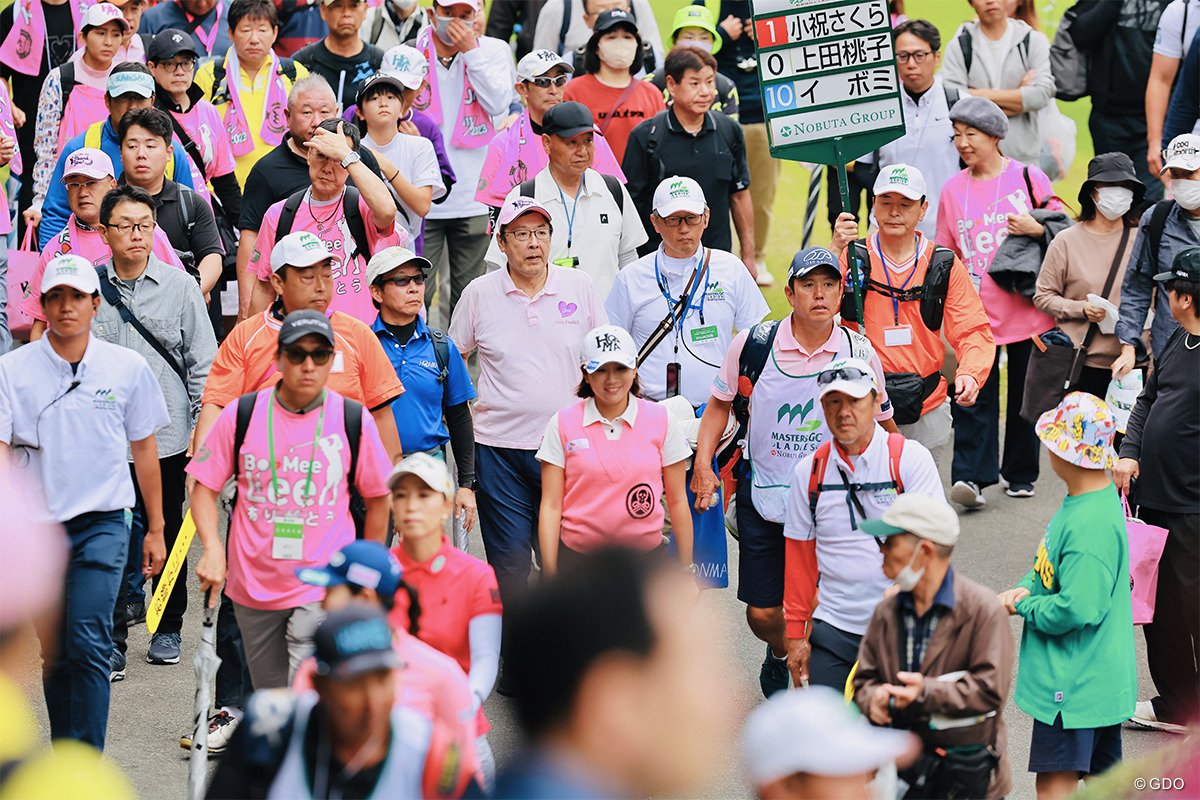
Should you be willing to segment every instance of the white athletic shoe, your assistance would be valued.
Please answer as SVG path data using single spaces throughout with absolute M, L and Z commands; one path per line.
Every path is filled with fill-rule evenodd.
M 1183 725 L 1161 721 L 1157 719 L 1153 706 L 1152 701 L 1146 700 L 1136 702 L 1135 712 L 1130 721 L 1134 724 L 1141 727 L 1182 735 L 1188 733 L 1188 728 Z

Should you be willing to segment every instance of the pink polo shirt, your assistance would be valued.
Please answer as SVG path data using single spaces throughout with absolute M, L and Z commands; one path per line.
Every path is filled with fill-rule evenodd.
M 291 232 L 309 231 L 321 239 L 338 262 L 333 268 L 334 292 L 329 309 L 349 314 L 370 326 L 379 313 L 373 305 L 366 279 L 366 259 L 361 254 L 346 264 L 346 253 L 354 250 L 354 243 L 342 208 L 343 194 L 333 201 L 322 203 L 313 200 L 307 191 L 294 219 Z M 263 281 L 269 281 L 272 271 L 270 263 L 281 213 L 287 198 L 269 207 L 263 218 L 258 237 L 247 269 Z M 382 231 L 376 227 L 365 200 L 360 195 L 359 204 L 371 254 L 392 245 L 407 246 L 408 233 L 402 229 L 398 232 L 394 224 Z
M 259 392 L 249 427 L 239 452 L 233 453 L 238 402 L 232 402 L 223 409 L 186 471 L 206 487 L 219 492 L 234 472 L 234 458 L 240 459 L 236 503 L 231 517 L 226 592 L 232 601 L 258 610 L 283 610 L 322 600 L 325 589 L 300 582 L 295 573 L 295 568 L 325 566 L 335 552 L 355 539 L 354 525 L 349 512 L 349 485 L 351 481 L 365 499 L 388 495 L 386 480 L 391 466 L 370 413 L 363 413 L 356 475 L 348 476 L 350 457 L 345 433 L 343 396 L 327 389 L 323 409 L 295 415 L 278 404 L 271 389 Z M 273 403 L 274 437 L 269 437 L 268 413 Z M 291 533 L 299 542 L 282 542 L 279 533 Z M 280 530 L 278 523 L 300 526 L 297 531 Z M 272 439 L 275 464 L 271 467 Z
M 550 415 L 576 401 L 575 392 L 581 380 L 580 354 L 583 337 L 593 328 L 609 323 L 607 314 L 591 277 L 582 271 L 550 265 L 545 285 L 532 299 L 515 286 L 506 267 L 472 280 L 461 295 L 448 332 L 464 356 L 479 348 L 480 375 L 474 414 L 475 442 L 489 446 L 525 450 L 537 450 Z
M 773 345 L 773 356 L 780 370 L 793 375 L 810 375 L 826 368 L 833 360 L 839 349 L 846 342 L 846 334 L 836 324 L 832 329 L 830 337 L 811 354 L 802 349 L 794 337 L 791 326 L 792 314 L 788 315 L 778 327 Z M 737 393 L 740 357 L 751 329 L 746 329 L 738 332 L 728 350 L 712 386 L 711 393 L 716 399 L 731 402 Z M 880 404 L 887 409 L 875 416 L 879 422 L 893 417 L 884 384 L 884 372 L 878 355 L 872 350 L 871 365 L 876 375 Z
M 220 114 L 211 102 L 202 99 L 194 102 L 187 112 L 169 112 L 177 120 L 200 151 L 205 168 L 203 174 L 189 154 L 187 161 L 191 170 L 195 191 L 207 200 L 211 198 L 207 182 L 213 178 L 233 173 L 236 167 L 231 145 Z

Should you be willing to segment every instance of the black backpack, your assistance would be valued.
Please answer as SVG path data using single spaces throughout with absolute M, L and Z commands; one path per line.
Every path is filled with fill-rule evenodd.
M 849 257 L 854 258 L 858 266 L 863 291 L 874 291 L 900 302 L 920 300 L 922 321 L 930 331 L 939 331 L 942 325 L 950 277 L 955 258 L 953 251 L 939 245 L 935 245 L 922 285 L 901 289 L 871 279 L 869 251 L 866 258 L 859 257 L 860 249 L 866 249 L 866 239 L 859 239 L 850 245 Z M 843 295 L 840 312 L 844 321 L 860 323 L 854 293 L 848 286 Z
M 343 211 L 354 245 L 353 251 L 346 254 L 344 261 L 348 262 L 359 256 L 368 260 L 372 255 L 364 221 L 359 206 L 360 193 L 356 188 L 346 185 L 342 201 Z M 275 236 L 275 243 L 291 232 L 297 212 L 307 190 L 301 189 L 288 197 L 281 211 Z
M 214 62 L 212 93 L 211 102 L 216 105 L 230 102 L 231 96 L 227 82 L 227 74 L 223 58 Z M 287 77 L 290 82 L 294 84 L 297 78 L 297 71 L 293 58 L 280 56 L 279 61 L 279 67 L 277 74 Z
M 624 208 L 624 195 L 621 182 L 615 177 L 611 175 L 601 173 L 602 176 L 608 189 L 616 204 L 620 213 L 623 214 Z M 523 197 L 534 198 L 534 179 L 531 178 L 519 184 L 519 195 Z

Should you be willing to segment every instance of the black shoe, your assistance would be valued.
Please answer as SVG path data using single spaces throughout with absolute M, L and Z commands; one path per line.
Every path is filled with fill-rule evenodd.
M 788 668 L 786 658 L 779 658 L 774 656 L 769 645 L 767 645 L 766 655 L 760 671 L 760 687 L 765 697 L 769 698 L 777 692 L 788 690 L 790 683 L 790 672 Z
M 130 626 L 146 622 L 146 605 L 143 601 L 134 603 L 128 603 L 126 607 L 126 624 Z
M 496 692 L 502 696 L 507 697 L 515 697 L 517 693 L 516 688 L 512 683 L 509 677 L 509 670 L 502 667 L 496 688 Z

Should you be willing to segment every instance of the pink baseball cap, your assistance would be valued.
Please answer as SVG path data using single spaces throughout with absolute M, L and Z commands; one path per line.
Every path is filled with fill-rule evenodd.
M 40 495 L 28 485 L 19 472 L 14 471 L 0 481 L 0 507 L 5 509 L 5 522 L 0 527 L 0 551 L 6 555 L 0 562 L 0 631 L 8 631 L 46 610 L 62 598 L 69 547 L 67 537 L 58 523 L 41 519 L 34 513 L 30 498 Z
M 538 201 L 531 197 L 519 196 L 510 201 L 505 203 L 497 219 L 497 229 L 507 225 L 526 213 L 534 212 L 542 214 L 548 222 L 552 221 L 549 211 Z
M 67 177 L 77 175 L 95 179 L 114 177 L 114 168 L 110 157 L 99 149 L 85 147 L 70 153 L 67 157 L 64 166 L 62 182 L 66 181 Z
M 81 30 L 85 33 L 91 28 L 100 26 L 110 22 L 116 22 L 123 31 L 128 31 L 130 26 L 125 19 L 121 10 L 116 6 L 107 2 L 100 2 L 87 9 L 82 18 Z

